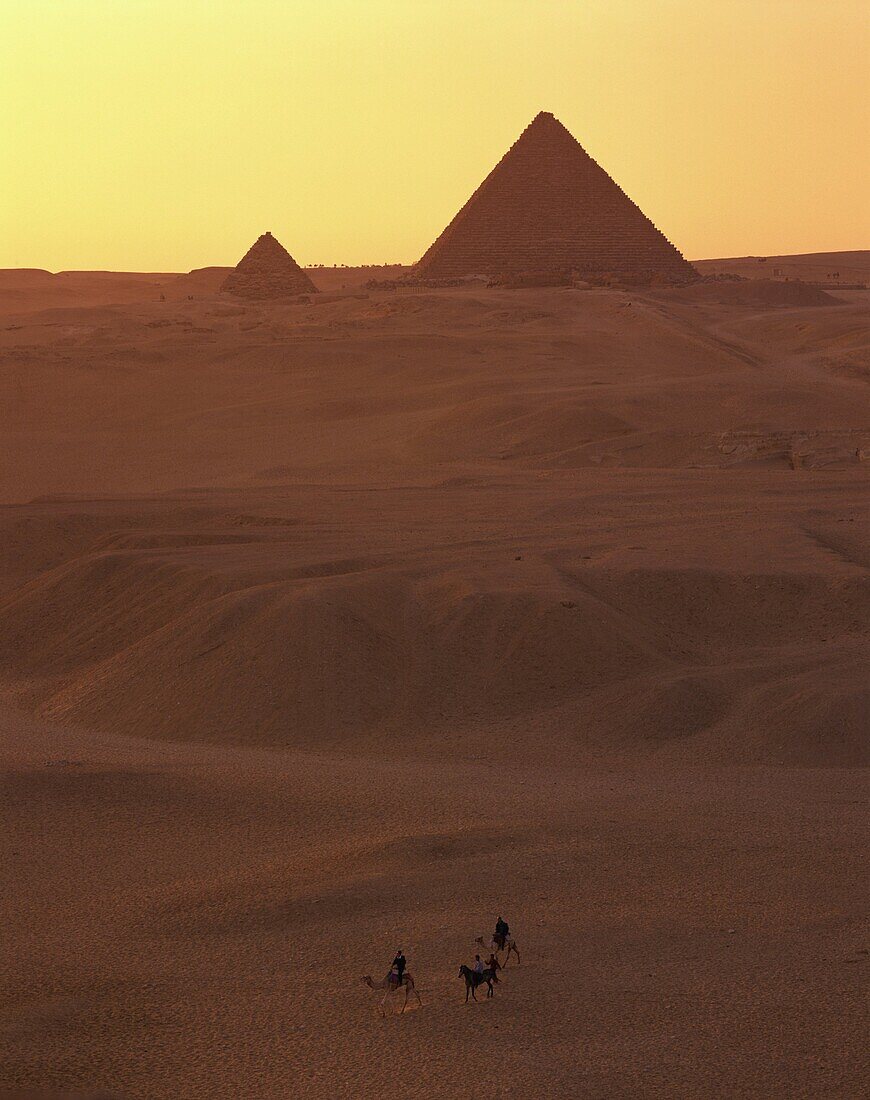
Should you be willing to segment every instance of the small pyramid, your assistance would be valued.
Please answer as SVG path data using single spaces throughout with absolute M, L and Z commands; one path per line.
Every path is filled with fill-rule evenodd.
M 303 293 L 317 293 L 316 288 L 309 278 L 283 246 L 267 231 L 260 236 L 222 284 L 220 291 L 251 299 L 273 299 L 297 295 Z
M 564 271 L 666 278 L 684 282 L 698 278 L 696 271 L 551 113 L 540 112 L 416 265 L 416 274 L 434 279 L 476 275 L 498 276 L 525 272 Z

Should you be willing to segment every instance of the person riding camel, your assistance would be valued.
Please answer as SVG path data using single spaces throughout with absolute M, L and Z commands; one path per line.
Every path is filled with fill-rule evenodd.
M 494 940 L 500 947 L 504 947 L 509 933 L 509 925 L 499 915 L 495 927 Z
M 406 965 L 406 959 L 400 947 L 397 952 L 392 964 L 391 975 L 395 973 L 395 981 L 398 986 L 401 986 Z

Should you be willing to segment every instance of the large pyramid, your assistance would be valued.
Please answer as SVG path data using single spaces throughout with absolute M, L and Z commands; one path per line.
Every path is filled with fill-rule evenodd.
M 695 270 L 552 114 L 543 111 L 536 117 L 417 264 L 415 274 L 436 279 L 478 274 L 494 276 L 524 272 L 575 271 L 586 274 L 609 274 L 687 280 L 698 278 Z
M 308 276 L 298 265 L 289 253 L 270 233 L 261 235 L 221 285 L 221 291 L 242 297 L 254 299 L 274 299 L 306 293 L 317 293 L 316 289 Z

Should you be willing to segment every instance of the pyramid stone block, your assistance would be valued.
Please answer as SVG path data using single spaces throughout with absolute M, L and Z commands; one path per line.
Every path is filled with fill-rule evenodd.
M 690 282 L 698 277 L 695 270 L 554 116 L 544 111 L 536 117 L 417 264 L 414 273 L 424 278 L 447 279 L 471 275 L 504 276 L 518 273 L 568 271 L 584 275 L 609 274 Z
M 316 288 L 307 275 L 287 251 L 270 233 L 266 232 L 258 239 L 225 280 L 220 291 L 240 297 L 263 300 L 293 296 L 304 293 L 317 293 Z

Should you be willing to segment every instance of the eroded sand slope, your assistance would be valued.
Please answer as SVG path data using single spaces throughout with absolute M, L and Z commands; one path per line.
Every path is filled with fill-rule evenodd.
M 180 296 L 172 276 L 0 279 L 1 510 L 0 669 L 4 695 L 4 987 L 0 1084 L 111 1089 L 119 1096 L 466 1095 L 472 1065 L 475 1096 L 859 1096 L 860 979 L 867 964 L 860 836 L 868 719 L 867 293 L 849 290 L 819 304 L 788 304 L 764 285 L 663 290 L 342 290 L 331 272 L 315 301 L 264 305 L 224 301 L 203 274 Z M 456 970 L 500 910 L 511 920 L 525 957 L 491 1003 L 465 1009 Z M 423 990 L 424 1010 L 381 1023 L 359 975 L 382 972 L 400 943 Z

